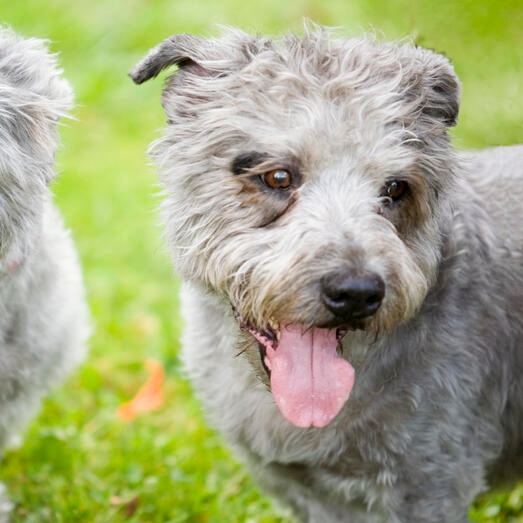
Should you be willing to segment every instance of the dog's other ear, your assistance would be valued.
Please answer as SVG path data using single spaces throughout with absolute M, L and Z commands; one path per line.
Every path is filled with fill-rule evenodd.
M 420 48 L 416 48 L 416 54 L 422 69 L 421 73 L 423 78 L 422 84 L 423 88 L 421 111 L 424 115 L 442 123 L 447 127 L 456 125 L 459 111 L 460 101 L 460 83 L 455 73 L 451 62 L 444 56 L 433 51 Z
M 164 69 L 172 65 L 176 65 L 181 68 L 189 67 L 203 76 L 212 73 L 201 66 L 200 62 L 205 61 L 212 50 L 209 40 L 188 34 L 178 34 L 170 37 L 151 50 L 146 57 L 135 66 L 129 74 L 131 78 L 136 84 L 140 84 L 150 79 L 155 77 Z

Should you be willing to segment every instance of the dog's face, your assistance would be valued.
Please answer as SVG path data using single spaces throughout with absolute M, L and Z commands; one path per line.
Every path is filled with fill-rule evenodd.
M 324 426 L 336 415 L 353 387 L 353 369 L 339 354 L 341 339 L 349 332 L 361 328 L 373 339 L 415 315 L 435 279 L 440 258 L 442 217 L 448 214 L 447 193 L 452 182 L 454 159 L 448 145 L 447 128 L 457 120 L 459 85 L 448 60 L 429 51 L 365 40 L 332 40 L 320 29 L 301 40 L 291 36 L 278 43 L 233 31 L 220 40 L 206 40 L 186 35 L 175 36 L 158 46 L 130 75 L 140 83 L 172 63 L 180 67 L 164 89 L 163 102 L 169 123 L 165 136 L 152 147 L 168 195 L 164 205 L 168 236 L 181 275 L 228 299 L 241 327 L 257 338 L 276 401 L 285 417 L 298 426 Z

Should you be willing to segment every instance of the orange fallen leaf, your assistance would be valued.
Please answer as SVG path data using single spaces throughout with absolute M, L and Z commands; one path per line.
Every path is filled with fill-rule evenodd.
M 125 403 L 120 406 L 117 413 L 120 418 L 126 421 L 130 421 L 134 419 L 139 412 L 156 410 L 162 407 L 164 402 L 163 383 L 165 375 L 164 369 L 160 363 L 154 360 L 146 360 L 144 364 L 145 368 L 149 371 L 150 376 L 131 401 Z

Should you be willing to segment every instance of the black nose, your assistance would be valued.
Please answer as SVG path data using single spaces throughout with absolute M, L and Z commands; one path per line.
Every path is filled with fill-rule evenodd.
M 356 276 L 351 272 L 341 272 L 329 275 L 324 278 L 321 283 L 321 297 L 324 304 L 340 321 L 349 323 L 354 320 L 358 320 L 373 315 L 379 308 L 385 294 L 385 285 L 381 277 L 376 274 L 372 273 L 362 276 Z

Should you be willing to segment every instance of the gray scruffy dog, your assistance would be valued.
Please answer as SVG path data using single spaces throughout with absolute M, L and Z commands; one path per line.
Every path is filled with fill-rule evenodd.
M 457 122 L 460 87 L 450 62 L 442 56 L 407 44 L 380 43 L 373 39 L 336 39 L 326 30 L 312 27 L 302 39 L 292 35 L 279 41 L 253 37 L 233 29 L 218 40 L 178 34 L 158 45 L 130 74 L 138 84 L 176 63 L 179 71 L 168 79 L 162 98 L 168 122 L 165 134 L 152 148 L 167 195 L 164 207 L 168 241 L 184 283 L 182 298 L 186 325 L 183 359 L 213 424 L 221 430 L 250 467 L 260 484 L 292 509 L 302 522 L 458 523 L 467 521 L 468 506 L 479 492 L 523 471 L 523 147 L 498 148 L 477 153 L 456 153 L 449 144 L 448 128 Z
M 89 330 L 88 314 L 79 264 L 71 238 L 53 204 L 48 185 L 54 177 L 54 157 L 58 141 L 57 130 L 58 118 L 65 116 L 72 103 L 71 87 L 61 76 L 54 56 L 48 53 L 45 43 L 37 39 L 23 39 L 7 28 L 0 28 L 0 364 L 0 449 L 16 441 L 19 431 L 38 409 L 42 396 L 83 358 Z

